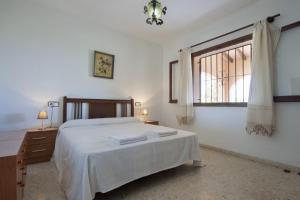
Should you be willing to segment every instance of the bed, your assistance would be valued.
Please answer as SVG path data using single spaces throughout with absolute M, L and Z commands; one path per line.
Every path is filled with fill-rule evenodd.
M 59 181 L 66 194 L 67 198 L 71 200 L 92 200 L 97 192 L 105 193 L 117 188 L 125 184 L 140 178 L 146 176 L 182 165 L 188 161 L 193 160 L 195 166 L 200 166 L 200 152 L 197 135 L 195 133 L 173 129 L 167 127 L 145 124 L 134 117 L 134 100 L 118 100 L 96 99 L 68 98 L 64 96 L 63 105 L 63 119 L 64 123 L 60 126 L 56 142 L 54 154 L 54 160 L 58 170 L 59 177 Z

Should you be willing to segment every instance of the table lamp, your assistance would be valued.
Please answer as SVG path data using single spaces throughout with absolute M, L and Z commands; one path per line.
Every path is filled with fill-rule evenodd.
M 48 119 L 48 115 L 46 111 L 40 111 L 38 114 L 37 120 L 38 119 L 42 120 L 42 125 L 41 130 L 44 130 L 44 123 L 43 123 L 45 119 Z
M 147 109 L 143 109 L 142 114 L 144 117 L 144 121 L 148 120 L 147 119 L 148 111 Z

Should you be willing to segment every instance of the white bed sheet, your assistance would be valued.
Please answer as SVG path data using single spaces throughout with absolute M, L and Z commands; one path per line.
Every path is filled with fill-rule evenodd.
M 200 161 L 200 152 L 197 135 L 194 133 L 178 130 L 178 134 L 170 136 L 158 138 L 153 138 L 137 143 L 125 145 L 118 145 L 108 137 L 119 129 L 128 131 L 134 129 L 136 135 L 140 130 L 140 134 L 144 134 L 144 132 L 149 130 L 149 126 L 130 120 L 127 123 L 126 120 L 121 123 L 96 123 L 88 123 L 84 125 L 80 122 L 68 126 L 64 125 L 60 128 L 55 147 L 54 158 L 59 174 L 59 180 L 69 200 L 92 200 L 96 192 L 100 192 L 104 193 L 114 189 L 139 178 L 164 170 L 179 166 L 190 160 Z

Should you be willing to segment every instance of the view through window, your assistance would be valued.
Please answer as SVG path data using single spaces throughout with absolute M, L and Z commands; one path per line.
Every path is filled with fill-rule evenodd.
M 237 103 L 246 103 L 248 100 L 249 89 L 250 85 L 251 71 L 250 67 L 251 65 L 251 43 L 249 41 L 208 52 L 193 57 L 194 98 L 194 102 L 197 103 Z

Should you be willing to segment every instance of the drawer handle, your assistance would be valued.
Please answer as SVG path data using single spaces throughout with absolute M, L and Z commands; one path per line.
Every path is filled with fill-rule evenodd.
M 24 182 L 23 184 L 21 180 L 20 182 L 16 183 L 21 187 L 24 187 L 25 186 Z
M 36 150 L 30 151 L 33 153 L 42 152 L 48 150 L 46 149 L 38 149 L 40 150 Z
M 32 140 L 39 140 L 46 139 L 46 137 L 35 137 L 37 138 L 32 138 Z
M 28 174 L 25 172 L 23 172 L 22 175 L 24 175 L 24 176 Z

